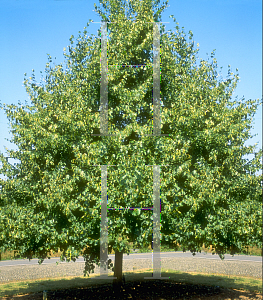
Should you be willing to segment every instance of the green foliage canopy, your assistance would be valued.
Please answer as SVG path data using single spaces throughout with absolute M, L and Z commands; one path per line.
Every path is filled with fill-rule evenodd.
M 92 136 L 99 132 L 100 80 L 100 39 L 87 36 L 87 28 L 75 39 L 70 37 L 70 45 L 65 53 L 66 66 L 60 65 L 51 66 L 53 60 L 49 55 L 44 80 L 38 85 L 34 73 L 24 83 L 33 105 L 3 105 L 11 125 L 13 137 L 11 141 L 19 147 L 17 151 L 8 150 L 8 155 L 21 161 L 16 167 L 11 166 L 1 153 L 1 173 L 7 176 L 7 180 L 1 180 L 2 188 L 0 202 L 0 244 L 2 252 L 8 249 L 19 250 L 22 257 L 31 258 L 34 253 L 42 263 L 50 250 L 64 250 L 61 259 L 76 259 L 84 248 L 83 254 L 86 260 L 85 273 L 94 270 L 94 263 L 99 264 L 100 234 L 100 192 L 101 173 L 99 165 L 117 165 L 108 168 L 108 208 L 152 207 L 153 168 L 145 165 L 170 165 L 161 167 L 161 244 L 170 244 L 175 241 L 193 253 L 200 251 L 202 245 L 212 245 L 222 259 L 227 250 L 231 250 L 233 254 L 244 249 L 248 245 L 262 246 L 262 221 L 260 177 L 255 175 L 260 168 L 261 149 L 250 162 L 242 157 L 255 151 L 255 146 L 244 146 L 245 141 L 249 139 L 252 120 L 260 100 L 231 99 L 239 78 L 229 70 L 227 79 L 219 78 L 214 50 L 211 54 L 211 60 L 198 60 L 191 30 L 188 36 L 176 25 L 176 32 L 165 33 L 161 24 L 161 66 L 162 132 L 170 136 L 145 136 L 152 133 L 152 67 L 117 67 L 112 65 L 152 65 L 153 24 L 148 22 L 157 22 L 168 1 L 154 13 L 160 1 L 110 1 L 100 1 L 106 13 L 94 6 L 104 21 L 117 23 L 109 23 L 108 66 L 109 133 L 117 136 Z M 148 245 L 152 239 L 152 212 L 147 210 L 108 210 L 109 249 L 130 253 L 129 241 L 133 241 L 135 246 Z

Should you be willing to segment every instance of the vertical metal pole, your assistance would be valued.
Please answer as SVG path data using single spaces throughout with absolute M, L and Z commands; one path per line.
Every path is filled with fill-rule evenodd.
M 103 135 L 107 135 L 108 133 L 108 80 L 107 73 L 108 69 L 107 62 L 107 22 L 102 22 L 101 29 L 101 75 L 100 96 L 100 134 Z
M 161 118 L 160 91 L 160 39 L 159 22 L 157 23 L 153 23 L 153 135 L 161 135 Z
M 159 165 L 155 165 L 154 167 L 153 165 L 153 259 L 153 276 L 151 277 L 144 277 L 144 279 L 169 279 L 169 277 L 161 277 L 161 267 L 160 246 L 160 167 Z
M 101 168 L 101 207 L 100 248 L 100 277 L 95 279 L 117 279 L 114 277 L 108 277 L 108 266 L 107 268 L 108 260 L 108 240 L 107 217 L 107 165 L 103 165 Z M 100 96 L 100 135 L 103 136 L 108 135 L 108 82 L 107 73 L 108 69 L 107 62 L 107 22 L 102 22 L 101 27 L 101 73 Z
M 101 165 L 101 212 L 100 233 L 100 275 L 99 277 L 91 278 L 92 279 L 117 279 L 117 277 L 109 277 L 108 274 L 108 230 L 107 209 L 107 165 Z
M 160 166 L 155 165 L 157 166 L 153 166 L 153 259 L 153 278 L 160 278 L 161 276 L 160 246 Z M 153 135 L 161 135 L 161 131 L 160 92 L 160 40 L 159 23 L 153 23 Z
M 107 262 L 108 258 L 108 239 L 107 218 L 107 165 L 102 165 L 101 168 L 101 220 L 100 225 L 101 223 L 100 234 L 100 276 L 108 276 Z
M 156 278 L 160 278 L 161 276 L 161 269 L 160 248 L 160 166 L 153 166 L 153 277 Z
M 160 166 L 156 164 L 153 168 L 153 259 L 153 277 L 145 277 L 145 279 L 169 279 L 169 277 L 161 277 L 161 269 L 160 246 Z M 153 24 L 153 135 L 160 136 L 161 134 L 161 116 L 160 93 L 160 39 L 159 22 Z
M 101 27 L 101 73 L 100 96 L 100 135 L 108 135 L 108 82 L 107 73 L 108 69 L 107 64 L 107 22 L 102 22 Z M 107 266 L 108 256 L 108 240 L 107 217 L 107 165 L 103 165 L 101 168 L 101 217 L 100 240 L 100 277 L 108 277 L 108 270 Z

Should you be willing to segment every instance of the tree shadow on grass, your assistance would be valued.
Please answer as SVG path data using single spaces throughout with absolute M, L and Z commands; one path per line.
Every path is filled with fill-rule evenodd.
M 170 277 L 170 279 L 157 280 L 155 279 L 144 279 L 144 277 L 152 277 L 152 272 L 142 272 L 125 273 L 126 283 L 118 287 L 113 287 L 112 280 L 96 279 L 78 277 L 43 280 L 20 282 L 14 283 L 13 289 L 5 290 L 4 285 L 0 286 L 2 296 L 4 291 L 7 296 L 0 299 L 7 300 L 15 299 L 26 300 L 43 300 L 43 291 L 46 290 L 47 300 L 72 299 L 152 299 L 226 299 L 224 295 L 232 295 L 229 299 L 263 299 L 263 298 L 257 298 L 255 291 L 259 291 L 260 287 L 260 280 L 242 277 L 229 277 L 225 276 L 176 272 L 163 272 L 161 277 Z

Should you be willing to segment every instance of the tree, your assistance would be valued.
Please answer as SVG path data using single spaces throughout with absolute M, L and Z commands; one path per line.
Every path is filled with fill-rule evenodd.
M 161 64 L 162 74 L 160 86 L 163 105 L 161 114 L 162 124 L 162 133 L 170 136 L 146 136 L 152 133 L 152 68 L 109 67 L 108 81 L 109 99 L 109 133 L 117 136 L 92 136 L 99 132 L 100 82 L 100 40 L 87 37 L 86 27 L 76 40 L 71 36 L 70 45 L 65 53 L 66 65 L 51 66 L 52 58 L 48 57 L 45 82 L 37 84 L 34 73 L 29 79 L 25 78 L 25 86 L 33 104 L 24 106 L 8 105 L 3 106 L 10 121 L 13 135 L 12 142 L 17 145 L 18 151 L 8 151 L 9 156 L 21 160 L 15 169 L 1 156 L 1 173 L 7 176 L 7 180 L 1 180 L 2 186 L 0 208 L 1 250 L 19 250 L 21 256 L 30 259 L 35 253 L 41 264 L 51 249 L 57 251 L 59 247 L 63 252 L 61 259 L 75 260 L 81 253 L 85 259 L 85 274 L 93 271 L 95 264 L 99 265 L 100 249 L 100 168 L 92 165 L 117 165 L 108 168 L 108 207 L 117 209 L 108 211 L 109 252 L 112 248 L 118 257 L 131 251 L 130 240 L 137 247 L 150 244 L 152 237 L 152 211 L 118 209 L 130 207 L 152 207 L 152 187 L 153 169 L 146 165 L 170 165 L 161 167 L 161 243 L 176 246 L 175 241 L 194 254 L 201 250 L 202 245 L 212 245 L 215 251 L 223 260 L 225 251 L 242 252 L 247 245 L 262 246 L 261 235 L 261 195 L 260 178 L 254 174 L 260 169 L 261 149 L 252 161 L 244 160 L 243 155 L 255 152 L 255 146 L 245 146 L 244 142 L 251 137 L 250 131 L 253 116 L 259 104 L 259 100 L 232 100 L 232 94 L 238 82 L 238 74 L 234 75 L 230 69 L 227 79 L 218 78 L 217 67 L 214 50 L 211 55 L 212 62 L 202 60 L 197 64 L 198 49 L 194 48 L 193 33 L 189 32 L 188 41 L 184 32 L 177 24 L 175 33 L 166 33 L 161 25 Z M 97 10 L 103 21 L 118 23 L 109 23 L 108 65 L 129 65 L 152 64 L 153 24 L 148 22 L 157 22 L 168 1 L 157 12 L 159 1 L 111 1 L 100 1 L 105 11 Z

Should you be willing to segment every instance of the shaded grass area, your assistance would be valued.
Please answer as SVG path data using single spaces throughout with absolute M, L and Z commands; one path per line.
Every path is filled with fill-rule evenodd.
M 90 277 L 68 277 L 36 280 L 18 281 L 0 284 L 0 297 L 6 297 L 0 299 L 13 299 L 7 297 L 12 297 L 16 295 L 35 294 L 33 299 L 37 299 L 37 293 L 41 293 L 38 296 L 43 300 L 43 291 L 47 290 L 49 294 L 52 291 L 89 287 L 103 286 L 107 287 L 107 285 L 112 283 L 112 280 L 102 279 L 91 279 L 97 277 L 98 275 L 91 274 Z M 250 277 L 243 277 L 220 275 L 214 275 L 202 273 L 198 273 L 188 272 L 190 273 L 162 269 L 162 277 L 171 277 L 168 281 L 179 285 L 186 284 L 190 284 L 204 286 L 202 285 L 214 287 L 217 286 L 224 289 L 235 289 L 250 292 L 262 293 L 262 280 Z M 144 277 L 152 277 L 152 270 L 148 269 L 142 269 L 135 272 L 125 272 L 126 285 L 129 282 L 133 282 L 144 281 Z M 109 276 L 113 276 L 113 272 L 109 272 Z M 21 299 L 32 299 L 30 298 L 18 298 Z

